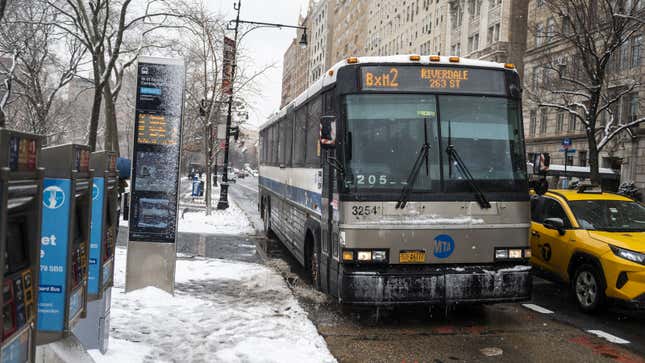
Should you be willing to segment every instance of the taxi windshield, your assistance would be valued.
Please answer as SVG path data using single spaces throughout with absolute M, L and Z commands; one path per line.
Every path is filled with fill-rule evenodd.
M 570 201 L 569 204 L 581 228 L 589 230 L 616 231 L 631 231 L 636 232 L 645 231 L 645 207 L 635 202 L 614 200 L 585 200 L 581 201 Z

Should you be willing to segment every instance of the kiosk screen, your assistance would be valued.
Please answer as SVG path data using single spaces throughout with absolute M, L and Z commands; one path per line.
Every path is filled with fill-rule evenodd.
M 5 272 L 5 277 L 16 272 L 29 266 L 28 250 L 28 246 L 26 242 L 25 223 L 25 219 L 21 219 L 17 220 L 10 220 L 8 224 L 8 232 L 6 242 L 7 268 Z

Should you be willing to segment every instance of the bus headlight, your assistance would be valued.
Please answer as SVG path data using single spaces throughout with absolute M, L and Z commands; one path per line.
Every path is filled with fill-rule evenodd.
M 387 255 L 386 251 L 380 250 L 376 250 L 378 251 L 373 251 L 372 257 L 375 262 L 385 262 L 387 259 Z
M 494 256 L 495 260 L 510 260 L 527 259 L 531 257 L 531 250 L 528 248 L 496 248 Z
M 370 251 L 358 251 L 357 257 L 358 261 L 363 261 L 363 262 L 372 260 L 372 252 Z
M 388 259 L 388 250 L 379 250 L 343 249 L 342 258 L 344 262 L 374 263 L 387 263 Z
M 350 250 L 344 250 L 342 254 L 343 260 L 344 261 L 353 261 L 354 257 L 354 252 Z

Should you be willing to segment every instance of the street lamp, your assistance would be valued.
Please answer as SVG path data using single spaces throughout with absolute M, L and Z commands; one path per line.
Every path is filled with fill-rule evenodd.
M 233 88 L 236 66 L 236 56 L 238 36 L 239 24 L 248 24 L 256 26 L 244 32 L 243 36 L 252 30 L 265 27 L 280 28 L 291 28 L 303 30 L 299 43 L 302 48 L 306 47 L 308 43 L 307 38 L 307 28 L 304 26 L 297 26 L 274 23 L 259 22 L 240 20 L 239 15 L 240 17 L 241 0 L 237 0 L 237 3 L 234 3 L 234 8 L 237 12 L 235 20 L 231 20 L 227 25 L 227 30 L 234 30 L 234 37 L 233 58 L 231 66 L 231 71 L 229 89 L 229 95 L 227 108 L 226 131 L 224 147 L 224 161 L 222 173 L 222 182 L 220 185 L 220 199 L 216 209 L 227 209 L 229 205 L 228 200 L 228 175 L 229 153 L 229 140 L 231 135 L 232 125 Z M 239 133 L 239 128 L 235 131 Z

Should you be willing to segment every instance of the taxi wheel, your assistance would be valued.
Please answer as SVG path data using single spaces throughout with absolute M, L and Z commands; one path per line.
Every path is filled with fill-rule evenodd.
M 597 268 L 589 264 L 583 264 L 577 268 L 572 283 L 572 287 L 575 299 L 580 309 L 586 313 L 591 313 L 600 309 L 604 306 L 605 298 L 605 289 L 602 277 Z

